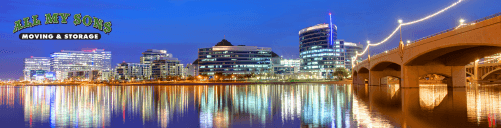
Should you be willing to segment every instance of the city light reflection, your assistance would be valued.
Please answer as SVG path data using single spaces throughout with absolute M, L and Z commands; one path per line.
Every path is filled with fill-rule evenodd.
M 110 127 L 117 121 L 125 123 L 132 122 L 140 122 L 144 125 L 155 125 L 159 127 L 176 127 L 185 118 L 194 116 L 198 119 L 198 127 L 236 127 L 233 125 L 245 122 L 252 127 L 267 127 L 275 123 L 284 126 L 292 124 L 296 125 L 314 127 L 345 127 L 360 126 L 364 127 L 391 126 L 386 119 L 368 110 L 368 105 L 355 98 L 350 85 L 297 84 L 299 85 L 238 85 L 216 86 L 26 86 L 17 88 L 11 87 L 0 88 L 0 102 L 2 106 L 23 106 L 25 125 L 30 128 L 48 124 L 52 127 Z M 18 98 L 20 102 L 16 102 Z
M 440 104 L 448 93 L 447 90 L 447 86 L 443 86 L 439 85 L 435 86 L 433 85 L 429 85 L 421 86 L 420 84 L 419 93 L 420 105 L 422 109 L 430 111 L 432 110 Z
M 491 86 L 483 87 L 473 86 L 467 88 L 467 108 L 468 122 L 474 122 L 478 124 L 483 123 L 487 123 L 489 127 L 498 127 L 501 121 L 501 94 L 500 87 Z

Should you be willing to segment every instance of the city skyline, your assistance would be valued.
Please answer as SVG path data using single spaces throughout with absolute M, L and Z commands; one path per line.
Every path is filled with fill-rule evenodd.
M 382 40 L 398 25 L 397 19 L 408 21 L 415 20 L 435 12 L 455 2 L 455 0 L 445 1 L 400 1 L 396 2 L 364 1 L 345 2 L 341 1 L 321 1 L 311 2 L 307 5 L 292 1 L 282 5 L 281 2 L 267 4 L 222 2 L 218 4 L 189 1 L 170 1 L 156 4 L 127 2 L 130 4 L 113 3 L 119 5 L 111 7 L 111 3 L 102 3 L 101 5 L 83 6 L 73 9 L 69 2 L 59 1 L 57 6 L 51 2 L 47 3 L 31 2 L 26 4 L 10 1 L 1 8 L 0 12 L 7 13 L 0 22 L 2 28 L 0 42 L 5 43 L 0 49 L 0 79 L 16 79 L 22 76 L 23 60 L 31 56 L 42 57 L 60 50 L 78 50 L 84 48 L 101 48 L 113 51 L 112 64 L 123 62 L 136 62 L 141 52 L 147 49 L 165 49 L 181 60 L 181 63 L 186 64 L 193 62 L 196 58 L 198 48 L 214 46 L 222 38 L 226 38 L 236 44 L 264 47 L 271 47 L 278 54 L 287 58 L 299 58 L 297 33 L 300 29 L 320 23 L 328 23 L 328 13 L 333 12 L 333 24 L 339 27 L 338 32 L 338 39 L 343 39 L 350 42 L 364 42 L 368 40 L 375 42 Z M 19 40 L 16 34 L 12 34 L 13 21 L 36 14 L 55 13 L 57 12 L 82 13 L 106 19 L 113 22 L 114 32 L 108 35 L 104 34 L 100 41 L 25 41 Z M 475 1 L 466 1 L 437 17 L 416 25 L 402 28 L 404 40 L 414 40 L 457 26 L 460 18 L 470 21 L 497 13 L 496 6 L 501 2 L 492 0 L 479 2 Z M 18 33 L 37 32 L 99 32 L 91 27 L 61 25 L 48 25 L 22 30 Z M 379 53 L 398 46 L 398 38 L 394 37 L 387 43 L 371 49 L 371 54 Z M 37 9 L 29 9 L 25 11 L 11 11 L 22 6 L 37 6 Z M 117 10 L 125 9 L 122 13 L 106 12 L 112 9 Z M 162 13 L 138 15 L 142 13 L 158 12 L 156 11 L 166 11 Z M 143 27 L 136 25 L 142 22 L 149 22 Z M 162 23 L 154 23 L 155 19 Z M 199 9 L 184 9 L 190 7 Z M 166 38 L 162 35 L 171 35 Z M 226 6 L 223 10 L 220 6 Z M 106 11 L 94 11 L 99 9 Z M 172 11 L 177 9 L 181 11 Z

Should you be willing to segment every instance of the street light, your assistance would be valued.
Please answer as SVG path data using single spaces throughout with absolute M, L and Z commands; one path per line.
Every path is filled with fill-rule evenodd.
M 401 24 L 404 22 L 402 21 L 404 20 L 400 19 L 397 21 Z
M 407 40 L 407 44 L 410 44 L 412 42 L 409 40 Z
M 462 24 L 466 21 L 464 19 L 460 19 L 460 21 L 459 19 L 460 25 L 464 25 Z

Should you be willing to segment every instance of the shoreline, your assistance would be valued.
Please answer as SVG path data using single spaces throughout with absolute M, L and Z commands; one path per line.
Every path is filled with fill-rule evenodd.
M 41 84 L 3 84 L 3 86 L 9 85 L 14 86 L 78 86 L 82 85 L 87 86 L 85 85 L 106 86 L 158 86 L 179 85 L 240 85 L 261 84 L 296 84 L 307 83 L 328 84 L 351 84 L 352 82 L 353 81 L 348 81 L 344 80 L 346 81 L 316 81 L 286 82 L 287 81 L 280 82 L 162 82 L 156 83 L 158 82 L 138 83 L 96 83 L 98 84 L 90 83 L 63 83 Z

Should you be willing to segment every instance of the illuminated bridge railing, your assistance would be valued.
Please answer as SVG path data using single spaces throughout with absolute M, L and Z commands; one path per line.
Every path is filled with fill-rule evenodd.
M 405 45 L 408 46 L 414 44 L 415 42 L 422 41 L 422 40 L 430 38 L 438 35 L 452 31 L 456 29 L 461 28 L 467 26 L 473 25 L 479 22 L 485 21 L 486 20 L 491 19 L 495 17 L 501 16 L 501 12 L 494 14 L 477 20 L 467 23 L 466 23 L 459 27 L 455 27 L 450 29 L 444 30 L 440 32 L 424 37 L 413 41 L 411 41 L 411 43 Z M 398 48 L 399 47 L 396 47 L 390 50 L 378 53 L 373 56 L 370 56 L 375 58 L 377 57 L 381 57 L 379 56 L 385 55 L 392 52 Z M 367 59 L 366 59 L 361 62 L 362 63 L 366 63 L 367 61 Z
M 466 23 L 459 27 L 456 27 L 442 31 L 431 35 L 426 37 L 421 38 L 417 40 L 413 41 L 409 44 L 406 45 L 409 45 L 414 44 L 416 42 L 426 39 L 442 34 L 456 29 L 459 28 L 461 28 L 467 26 L 473 25 L 479 22 L 481 22 L 501 15 L 501 12 L 497 13 L 477 20 L 467 23 Z

